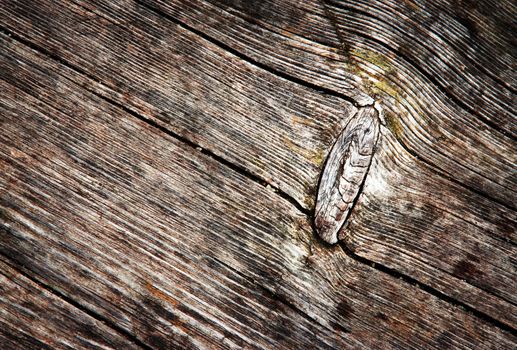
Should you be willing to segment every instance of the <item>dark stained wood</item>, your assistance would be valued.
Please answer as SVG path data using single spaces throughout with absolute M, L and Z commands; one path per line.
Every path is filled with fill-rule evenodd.
M 62 311 L 61 294 L 89 313 L 72 326 L 80 328 L 84 319 L 107 320 L 105 326 L 117 329 L 106 344 L 115 348 L 118 340 L 151 348 L 510 348 L 516 347 L 517 301 L 517 268 L 515 194 L 517 188 L 514 98 L 515 82 L 512 28 L 516 10 L 509 1 L 370 1 L 160 1 L 6 1 L 0 4 L 1 45 L 0 190 L 0 259 L 39 283 L 36 288 L 52 291 L 53 307 Z M 334 142 L 357 113 L 374 104 L 379 112 L 379 135 L 364 183 L 353 196 L 354 205 L 339 235 L 342 245 L 330 246 L 318 240 L 312 228 L 318 179 Z M 0 321 L 17 330 L 13 317 L 1 316 Z M 24 329 L 41 341 L 41 329 Z M 6 340 L 17 342 L 17 332 L 6 332 Z

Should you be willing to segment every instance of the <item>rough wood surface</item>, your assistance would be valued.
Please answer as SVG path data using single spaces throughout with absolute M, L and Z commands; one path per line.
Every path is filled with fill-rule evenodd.
M 31 52 L 23 46 L 4 37 L 3 48 L 2 165 L 5 172 L 2 183 L 2 213 L 3 225 L 1 251 L 3 258 L 51 288 L 55 288 L 87 309 L 121 327 L 150 347 L 222 347 L 293 348 L 311 344 L 315 347 L 351 347 L 418 346 L 424 342 L 437 349 L 444 345 L 506 347 L 516 340 L 508 333 L 403 281 L 352 260 L 339 248 L 323 246 L 314 240 L 308 219 L 291 204 L 270 190 L 229 169 L 212 159 L 134 118 L 97 97 L 81 91 L 78 84 L 59 74 L 67 69 Z
M 516 342 L 517 306 L 517 268 L 515 194 L 517 188 L 514 98 L 515 81 L 511 28 L 516 9 L 510 2 L 420 1 L 198 1 L 6 1 L 0 4 L 1 45 L 0 258 L 53 293 L 74 302 L 79 312 L 103 321 L 138 348 L 305 348 L 513 348 Z M 318 178 L 334 143 L 355 114 L 375 101 L 379 108 L 380 134 L 367 176 L 341 233 L 342 246 L 329 247 L 316 239 L 312 227 Z M 11 317 L 0 320 L 15 327 Z

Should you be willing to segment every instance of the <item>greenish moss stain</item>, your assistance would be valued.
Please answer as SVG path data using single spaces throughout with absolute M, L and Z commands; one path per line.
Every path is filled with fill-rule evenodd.
M 315 165 L 318 167 L 320 167 L 323 163 L 325 159 L 325 149 L 323 148 L 319 148 L 311 155 L 309 160 Z
M 394 98 L 397 102 L 401 102 L 403 93 L 395 85 L 390 83 L 387 77 L 392 76 L 397 74 L 395 67 L 394 67 L 386 56 L 371 50 L 354 49 L 350 51 L 351 55 L 349 62 L 346 67 L 349 72 L 363 79 L 363 87 L 366 93 L 373 96 L 381 94 L 385 95 L 389 95 Z M 367 62 L 381 69 L 385 73 L 372 75 L 360 68 L 357 58 Z
M 398 140 L 402 135 L 403 133 L 403 129 L 399 119 L 394 113 L 386 111 L 385 114 L 385 118 L 387 127 L 395 136 Z
M 391 64 L 388 58 L 381 54 L 370 50 L 355 49 L 351 50 L 351 54 L 364 60 L 380 68 L 387 73 L 390 73 L 395 71 L 394 67 Z
M 283 140 L 284 143 L 289 150 L 299 155 L 308 160 L 317 167 L 321 166 L 325 158 L 325 149 L 321 148 L 317 148 L 316 150 L 308 150 L 296 144 L 286 137 L 284 137 Z

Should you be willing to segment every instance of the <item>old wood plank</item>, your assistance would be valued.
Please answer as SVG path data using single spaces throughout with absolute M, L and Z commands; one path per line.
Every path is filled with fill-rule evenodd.
M 306 208 L 311 208 L 322 160 L 354 109 L 336 96 L 323 96 L 255 66 L 166 19 L 130 1 L 118 4 L 82 3 L 78 5 L 39 1 L 28 6 L 17 4 L 8 8 L 2 21 L 9 29 L 72 64 L 102 83 L 97 84 L 69 70 L 62 71 L 86 86 L 132 108 L 143 116 L 168 123 L 161 125 L 259 176 L 297 199 Z M 382 134 L 378 158 L 356 209 L 364 216 L 351 217 L 359 225 L 352 225 L 343 232 L 348 246 L 358 254 L 402 272 L 510 326 L 516 324 L 515 299 L 515 215 L 513 205 L 515 178 L 511 176 L 515 146 L 507 136 L 493 132 L 475 116 L 463 113 L 438 90 L 424 80 L 409 84 L 407 95 L 394 103 L 390 102 L 394 90 L 375 88 L 373 92 L 382 97 L 385 125 Z M 343 66 L 352 73 L 363 74 L 365 82 L 397 61 L 397 57 L 380 50 L 361 51 L 362 40 L 351 41 L 356 52 L 353 65 Z M 198 10 L 198 23 L 210 23 L 196 28 L 223 34 L 233 22 L 215 24 L 204 11 Z M 314 33 L 327 33 L 329 20 L 318 3 L 319 20 L 313 20 Z M 312 47 L 320 54 L 323 49 L 333 52 L 333 48 L 304 42 L 304 48 Z M 335 21 L 342 21 L 343 11 L 338 7 L 333 9 Z M 242 82 L 229 90 L 217 81 Z M 265 99 L 244 99 L 264 91 Z M 190 18 L 195 11 L 185 11 L 180 19 Z M 371 91 L 372 87 L 364 82 L 356 87 Z M 299 21 L 306 35 L 310 29 L 306 22 Z M 401 70 L 397 80 L 413 75 Z M 407 102 L 411 93 L 419 108 Z M 283 91 L 293 92 L 290 104 Z M 281 108 L 284 103 L 300 114 Z M 275 16 L 290 16 L 282 11 L 275 11 Z M 287 26 L 293 31 L 300 30 L 294 23 Z M 269 15 L 261 17 L 260 25 L 268 21 Z M 425 106 L 427 120 L 419 114 Z M 240 25 L 249 26 L 253 23 L 240 20 Z M 301 40 L 300 36 L 288 36 L 289 40 Z M 341 54 L 335 54 L 338 61 L 344 61 Z M 239 40 L 224 42 L 235 46 Z M 239 30 L 247 33 L 256 27 Z M 383 215 L 375 215 L 381 206 Z M 431 226 L 427 220 L 437 218 Z M 431 91 L 424 95 L 419 90 Z
M 350 1 L 339 3 L 318 0 L 301 2 L 272 0 L 246 6 L 239 1 L 197 0 L 185 4 L 181 1 L 146 0 L 142 2 L 150 5 L 264 64 L 320 86 L 325 86 L 345 94 L 346 89 L 357 89 L 383 101 L 392 129 L 400 140 L 419 157 L 451 177 L 514 208 L 515 180 L 507 175 L 513 171 L 515 144 L 511 136 L 516 134 L 512 90 L 507 86 L 514 77 L 512 66 L 515 60 L 505 47 L 512 47 L 508 33 L 500 28 L 490 34 L 504 41 L 488 40 L 473 38 L 461 31 L 460 19 L 441 9 L 448 6 L 458 12 L 470 13 L 469 5 L 459 9 L 443 0 L 438 6 L 427 5 L 415 10 L 412 2 L 392 1 Z M 488 16 L 491 23 L 500 19 L 503 23 L 514 17 L 515 8 L 506 1 L 501 1 L 497 11 L 485 13 L 484 17 L 471 16 L 480 29 Z M 482 61 L 492 58 L 499 63 L 488 67 L 498 73 L 487 74 L 475 63 L 484 52 L 489 52 Z M 476 49 L 464 50 L 469 44 L 473 47 L 483 47 L 474 58 L 472 53 Z M 509 82 L 501 86 L 499 77 Z
M 2 228 L 9 224 L 9 233 L 1 230 L 0 247 L 3 258 L 33 277 L 59 289 L 61 293 L 117 324 L 152 347 L 271 348 L 348 348 L 425 347 L 441 349 L 446 346 L 461 348 L 509 348 L 517 340 L 515 336 L 412 285 L 353 260 L 339 246 L 329 247 L 315 241 L 307 217 L 287 201 L 268 189 L 82 89 L 80 83 L 66 77 L 67 68 L 3 36 L 2 45 L 2 128 L 0 150 L 3 174 L 1 178 Z
M 96 349 L 140 349 L 134 343 L 115 332 L 105 324 L 95 319 L 47 291 L 5 263 L 0 260 L 0 342 L 2 349 L 77 349 L 81 348 Z M 10 227 L 2 225 L 0 230 L 7 232 Z
M 334 136 L 338 134 L 355 110 L 350 102 L 286 80 L 250 64 L 211 43 L 132 2 L 105 3 L 96 13 L 66 1 L 58 2 L 39 0 L 29 4 L 7 3 L 0 20 L 5 26 L 60 57 L 103 84 L 118 102 L 159 123 L 176 134 L 255 174 L 273 186 L 279 188 L 307 208 L 313 200 L 313 194 L 307 195 L 317 181 L 322 163 Z
M 113 5 L 98 5 L 90 11 L 67 4 L 57 8 L 49 3 L 39 2 L 41 11 L 32 3 L 31 8 L 5 11 L 12 14 L 4 22 L 29 39 L 66 59 L 103 83 L 94 87 L 118 101 L 127 103 L 144 116 L 154 118 L 161 112 L 169 113 L 167 128 L 246 168 L 311 207 L 321 162 L 329 147 L 331 135 L 339 132 L 341 123 L 346 123 L 346 116 L 337 111 L 336 98 L 308 94 L 306 90 L 239 61 L 213 45 L 130 2 Z M 350 229 L 347 240 L 359 254 L 402 271 L 510 325 L 515 323 L 515 306 L 513 283 L 507 283 L 516 270 L 510 255 L 515 242 L 515 216 L 513 211 L 455 184 L 467 176 L 471 184 L 477 176 L 458 165 L 457 160 L 468 161 L 482 173 L 483 181 L 477 184 L 478 192 L 494 194 L 496 172 L 511 185 L 514 180 L 507 176 L 513 167 L 510 159 L 515 146 L 496 134 L 483 134 L 479 123 L 460 139 L 453 132 L 464 127 L 449 128 L 446 123 L 463 121 L 449 114 L 440 115 L 423 129 L 411 115 L 402 118 L 391 109 L 388 99 L 384 99 L 386 126 L 381 133 L 388 140 L 395 136 L 398 142 L 421 150 L 416 156 L 427 157 L 438 149 L 444 153 L 432 160 L 433 168 L 411 158 L 403 148 L 396 146 L 384 150 L 383 166 L 373 169 L 372 179 L 377 179 L 375 186 L 366 188 L 365 195 L 382 201 L 371 204 L 361 200 L 357 209 L 363 207 L 374 217 L 378 207 L 385 203 L 374 193 L 387 184 L 396 183 L 395 189 L 388 186 L 382 190 L 395 196 L 408 197 L 420 209 L 414 211 L 415 221 L 408 217 L 408 210 L 398 204 L 385 205 L 383 219 L 362 221 L 367 230 Z M 238 81 L 245 79 L 239 86 L 254 86 L 254 91 L 268 91 L 267 102 L 276 101 L 273 109 L 260 102 L 250 108 L 250 100 L 241 101 L 242 94 L 234 99 L 227 96 L 235 90 L 224 89 L 209 78 L 214 66 L 225 73 L 220 79 Z M 303 117 L 278 111 L 284 101 L 276 87 L 288 85 L 285 89 L 296 92 L 291 106 L 308 106 L 307 97 L 316 96 L 311 105 L 318 110 L 302 109 Z M 188 92 L 177 93 L 178 80 L 191 83 L 187 68 L 192 71 L 208 73 L 200 78 L 197 89 L 190 87 Z M 473 277 L 469 269 L 456 268 L 468 256 L 478 257 L 469 261 L 477 271 L 484 271 L 491 266 L 502 273 L 490 273 L 488 281 L 482 273 Z M 177 66 L 169 54 L 180 45 L 166 38 L 184 38 L 192 41 L 175 56 L 184 59 Z M 420 215 L 440 218 L 430 230 L 425 231 L 424 220 L 418 221 Z M 496 193 L 508 206 L 515 193 L 506 189 Z M 203 108 L 189 111 L 182 104 L 185 100 L 200 101 Z M 393 232 L 393 225 L 398 225 L 395 246 L 389 236 L 378 232 Z M 149 84 L 160 91 L 160 98 L 149 98 Z M 425 238 L 425 248 L 412 252 L 419 240 L 415 236 Z M 410 166 L 403 167 L 389 158 L 409 159 Z M 439 95 L 421 99 L 422 103 L 440 101 Z M 206 95 L 209 87 L 216 92 L 227 91 L 223 96 Z M 444 247 L 458 247 L 460 254 L 448 254 Z M 202 62 L 209 61 L 203 66 L 182 66 L 190 62 Z M 105 29 L 106 37 L 94 34 L 99 26 Z M 63 32 L 67 27 L 66 36 L 54 35 L 47 41 L 47 34 Z M 114 39 L 123 34 L 127 36 L 126 45 Z M 263 87 L 264 81 L 274 81 L 275 87 Z M 460 225 L 450 218 L 466 218 Z M 444 179 L 437 175 L 438 170 L 452 179 Z M 217 59 L 206 58 L 205 51 L 215 55 Z M 248 120 L 241 111 L 252 110 Z M 354 233 L 359 231 L 363 238 L 354 240 Z M 358 244 L 373 239 L 377 244 Z M 483 164 L 476 164 L 475 158 L 483 158 Z M 341 101 L 339 107 L 353 109 Z M 365 56 L 363 66 L 373 59 Z M 225 25 L 214 26 L 218 30 L 225 30 Z M 199 49 L 189 56 L 195 44 Z M 429 127 L 442 129 L 437 134 Z M 446 140 L 447 147 L 441 145 L 439 140 Z M 244 72 L 234 69 L 244 65 Z M 330 109 L 331 114 L 317 112 Z M 464 141 L 477 147 L 466 147 Z M 418 188 L 407 194 L 407 188 Z M 223 58 L 229 61 L 231 66 L 224 64 Z M 448 154 L 454 147 L 456 155 Z M 399 256 L 399 249 L 407 253 Z M 135 66 L 141 73 L 135 75 Z M 397 143 L 392 140 L 381 144 Z M 267 131 L 260 129 L 267 124 Z

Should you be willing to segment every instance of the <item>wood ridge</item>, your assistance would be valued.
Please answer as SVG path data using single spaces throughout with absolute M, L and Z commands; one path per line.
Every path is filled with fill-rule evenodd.
M 387 49 L 394 52 L 399 57 L 406 61 L 415 69 L 432 83 L 442 93 L 448 98 L 464 110 L 474 115 L 482 121 L 488 126 L 505 136 L 510 137 L 513 141 L 517 140 L 517 136 L 509 131 L 502 128 L 492 121 L 486 118 L 478 111 L 470 107 L 459 98 L 453 94 L 452 94 L 430 74 L 424 70 L 409 57 L 399 50 L 396 49 L 372 36 L 366 36 L 360 32 L 354 32 L 359 36 L 366 38 Z M 345 45 L 342 34 L 338 30 L 338 26 L 333 16 L 329 16 L 327 14 L 331 12 L 326 4 L 328 0 L 321 0 L 324 5 L 326 13 L 335 30 L 341 45 Z M 376 17 L 371 14 L 352 7 L 348 7 L 340 3 L 334 5 L 338 8 L 343 9 L 370 17 L 373 17 L 382 22 L 382 19 Z M 501 85 L 509 90 L 507 91 L 515 92 L 505 84 Z

